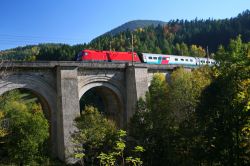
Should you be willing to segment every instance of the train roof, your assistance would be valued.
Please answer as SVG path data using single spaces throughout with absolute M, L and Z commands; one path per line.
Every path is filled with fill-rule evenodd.
M 127 53 L 131 54 L 133 53 L 131 52 L 126 51 L 122 52 L 120 51 L 116 51 L 102 50 L 93 50 L 89 49 L 85 49 L 81 51 L 97 52 L 99 52 L 108 53 L 106 52 L 111 53 Z M 138 54 L 136 52 L 132 52 L 135 54 Z
M 167 54 L 160 54 L 146 53 L 142 53 L 143 55 L 150 56 L 168 56 L 172 57 L 176 58 L 174 57 L 179 58 L 198 58 L 202 60 L 207 60 L 207 59 L 211 60 L 215 60 L 214 59 L 202 57 L 198 57 L 186 56 L 175 55 Z
M 168 56 L 182 58 L 194 58 L 196 57 L 186 56 L 172 55 L 170 54 L 159 54 L 145 53 L 141 53 L 148 56 Z

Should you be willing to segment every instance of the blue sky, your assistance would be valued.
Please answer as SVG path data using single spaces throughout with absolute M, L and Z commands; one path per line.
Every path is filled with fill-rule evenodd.
M 96 37 L 126 22 L 139 19 L 168 21 L 174 19 L 184 19 L 191 20 L 196 18 L 201 19 L 205 19 L 209 18 L 220 19 L 234 17 L 245 10 L 250 9 L 250 0 L 0 0 L 0 50 L 32 44 L 45 43 L 64 43 L 72 45 L 89 42 Z

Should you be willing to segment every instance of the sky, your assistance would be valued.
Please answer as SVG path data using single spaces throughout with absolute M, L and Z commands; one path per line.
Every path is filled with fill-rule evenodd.
M 22 46 L 43 43 L 63 43 L 73 45 L 87 43 L 93 39 L 129 21 L 136 20 L 153 20 L 168 21 L 178 19 L 183 19 L 192 20 L 196 18 L 201 19 L 206 19 L 210 18 L 217 19 L 221 19 L 235 17 L 240 13 L 250 8 L 250 0 L 0 0 L 0 50 L 3 50 L 20 46 Z

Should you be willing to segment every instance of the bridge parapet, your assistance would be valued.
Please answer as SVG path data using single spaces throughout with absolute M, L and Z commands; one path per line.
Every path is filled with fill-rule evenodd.
M 0 71 L 2 67 L 3 68 L 49 68 L 53 68 L 57 66 L 73 66 L 81 68 L 94 68 L 98 69 L 99 68 L 104 69 L 102 68 L 113 69 L 119 68 L 120 69 L 124 69 L 128 66 L 132 66 L 132 63 L 120 63 L 100 62 L 92 62 L 72 61 L 36 61 L 32 62 L 20 61 L 3 61 L 0 65 Z M 136 63 L 133 65 L 137 68 L 147 68 L 150 70 L 172 70 L 181 66 L 176 65 L 154 65 L 142 63 Z M 184 68 L 188 68 L 190 67 L 186 67 Z

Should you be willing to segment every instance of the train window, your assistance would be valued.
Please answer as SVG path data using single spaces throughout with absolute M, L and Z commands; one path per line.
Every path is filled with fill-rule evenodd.
M 161 58 L 164 60 L 166 60 L 166 57 Z
M 184 59 L 181 59 L 181 61 L 184 61 Z
M 185 59 L 185 61 L 188 61 L 188 59 Z
M 175 61 L 178 61 L 178 58 L 175 58 Z
M 157 60 L 157 57 L 153 57 L 154 60 Z
M 190 59 L 190 62 L 193 62 L 193 59 Z
M 152 59 L 152 57 L 148 57 L 148 59 Z
M 161 60 L 161 57 L 158 57 L 158 60 Z

